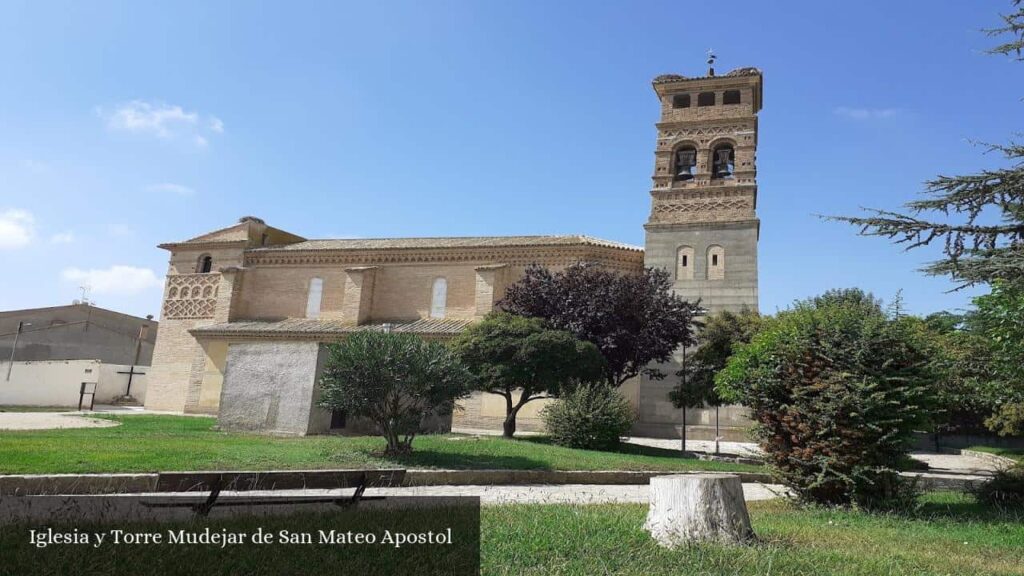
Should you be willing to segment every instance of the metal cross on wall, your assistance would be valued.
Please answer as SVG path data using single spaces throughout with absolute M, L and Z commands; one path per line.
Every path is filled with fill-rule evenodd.
M 131 387 L 134 374 L 135 375 L 145 375 L 145 372 L 141 372 L 135 371 L 136 366 L 131 364 L 129 371 L 117 371 L 118 374 L 128 374 L 128 382 L 126 391 L 125 396 L 130 396 Z

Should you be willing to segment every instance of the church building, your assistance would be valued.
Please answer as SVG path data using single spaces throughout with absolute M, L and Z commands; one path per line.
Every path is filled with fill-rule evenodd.
M 673 275 L 675 293 L 710 310 L 757 308 L 757 260 L 756 171 L 757 119 L 762 97 L 762 74 L 757 68 L 741 68 L 718 77 L 712 68 L 704 77 L 658 76 L 652 83 L 660 104 L 650 211 L 644 248 L 582 235 L 356 239 L 310 239 L 272 227 L 258 217 L 243 217 L 237 224 L 183 241 L 160 244 L 170 257 L 146 401 L 147 409 L 217 414 L 221 428 L 302 435 L 347 430 L 346 417 L 317 407 L 317 381 L 325 355 L 322 344 L 340 341 L 353 331 L 372 330 L 412 333 L 433 339 L 448 339 L 488 313 L 532 263 L 558 270 L 579 261 L 594 262 L 624 274 L 639 273 L 645 266 L 665 268 Z M 674 381 L 638 378 L 622 387 L 638 410 L 635 435 L 677 437 L 681 416 L 667 398 Z M 504 399 L 483 392 L 464 400 L 445 426 L 500 429 L 504 414 Z M 520 430 L 539 429 L 541 402 L 531 402 L 520 415 Z M 712 423 L 710 411 L 695 409 L 686 414 L 697 435 Z M 722 409 L 722 426 L 738 429 L 747 425 L 741 409 Z

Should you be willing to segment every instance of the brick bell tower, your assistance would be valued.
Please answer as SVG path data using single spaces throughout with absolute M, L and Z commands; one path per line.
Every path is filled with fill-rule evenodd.
M 740 68 L 721 76 L 716 75 L 713 66 L 715 57 L 710 54 L 708 76 L 691 78 L 672 74 L 658 76 L 652 83 L 661 105 L 655 156 L 651 212 L 646 226 L 645 265 L 665 268 L 673 276 L 675 293 L 690 301 L 701 300 L 702 307 L 710 311 L 758 309 L 757 248 L 760 224 L 756 214 L 757 187 L 755 162 L 759 111 L 762 103 L 762 73 L 756 68 Z

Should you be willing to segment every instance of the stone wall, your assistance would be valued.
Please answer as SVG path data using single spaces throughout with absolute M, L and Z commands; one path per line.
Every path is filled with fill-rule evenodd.
M 240 430 L 295 435 L 326 432 L 330 423 L 330 414 L 314 405 L 317 399 L 316 380 L 323 363 L 322 346 L 314 342 L 243 342 L 229 345 L 222 390 L 218 424 L 223 430 Z
M 0 362 L 0 405 L 31 406 L 56 406 L 78 408 L 82 382 L 95 383 L 95 404 L 109 404 L 124 395 L 127 390 L 128 375 L 119 373 L 128 371 L 131 365 L 105 364 L 98 360 L 55 360 L 51 361 L 16 361 L 11 368 L 11 380 L 5 380 L 10 363 L 6 361 Z M 131 396 L 140 402 L 144 402 L 147 390 L 148 367 L 135 366 L 135 371 L 143 373 L 132 375 Z M 90 398 L 88 394 L 83 400 L 88 407 Z

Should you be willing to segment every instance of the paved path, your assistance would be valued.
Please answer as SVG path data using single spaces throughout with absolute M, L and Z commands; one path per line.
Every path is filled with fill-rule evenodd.
M 552 504 L 559 503 L 582 504 L 621 503 L 647 503 L 649 498 L 649 485 L 570 485 L 450 486 L 437 486 L 367 489 L 366 494 L 371 495 L 402 496 L 479 496 L 483 505 L 520 504 Z M 783 494 L 783 487 L 776 485 L 746 482 L 743 486 L 745 501 L 766 500 L 776 498 Z
M 33 430 L 75 428 L 91 428 L 117 426 L 117 422 L 108 420 L 85 417 L 79 412 L 58 413 L 54 412 L 0 412 L 0 430 Z

